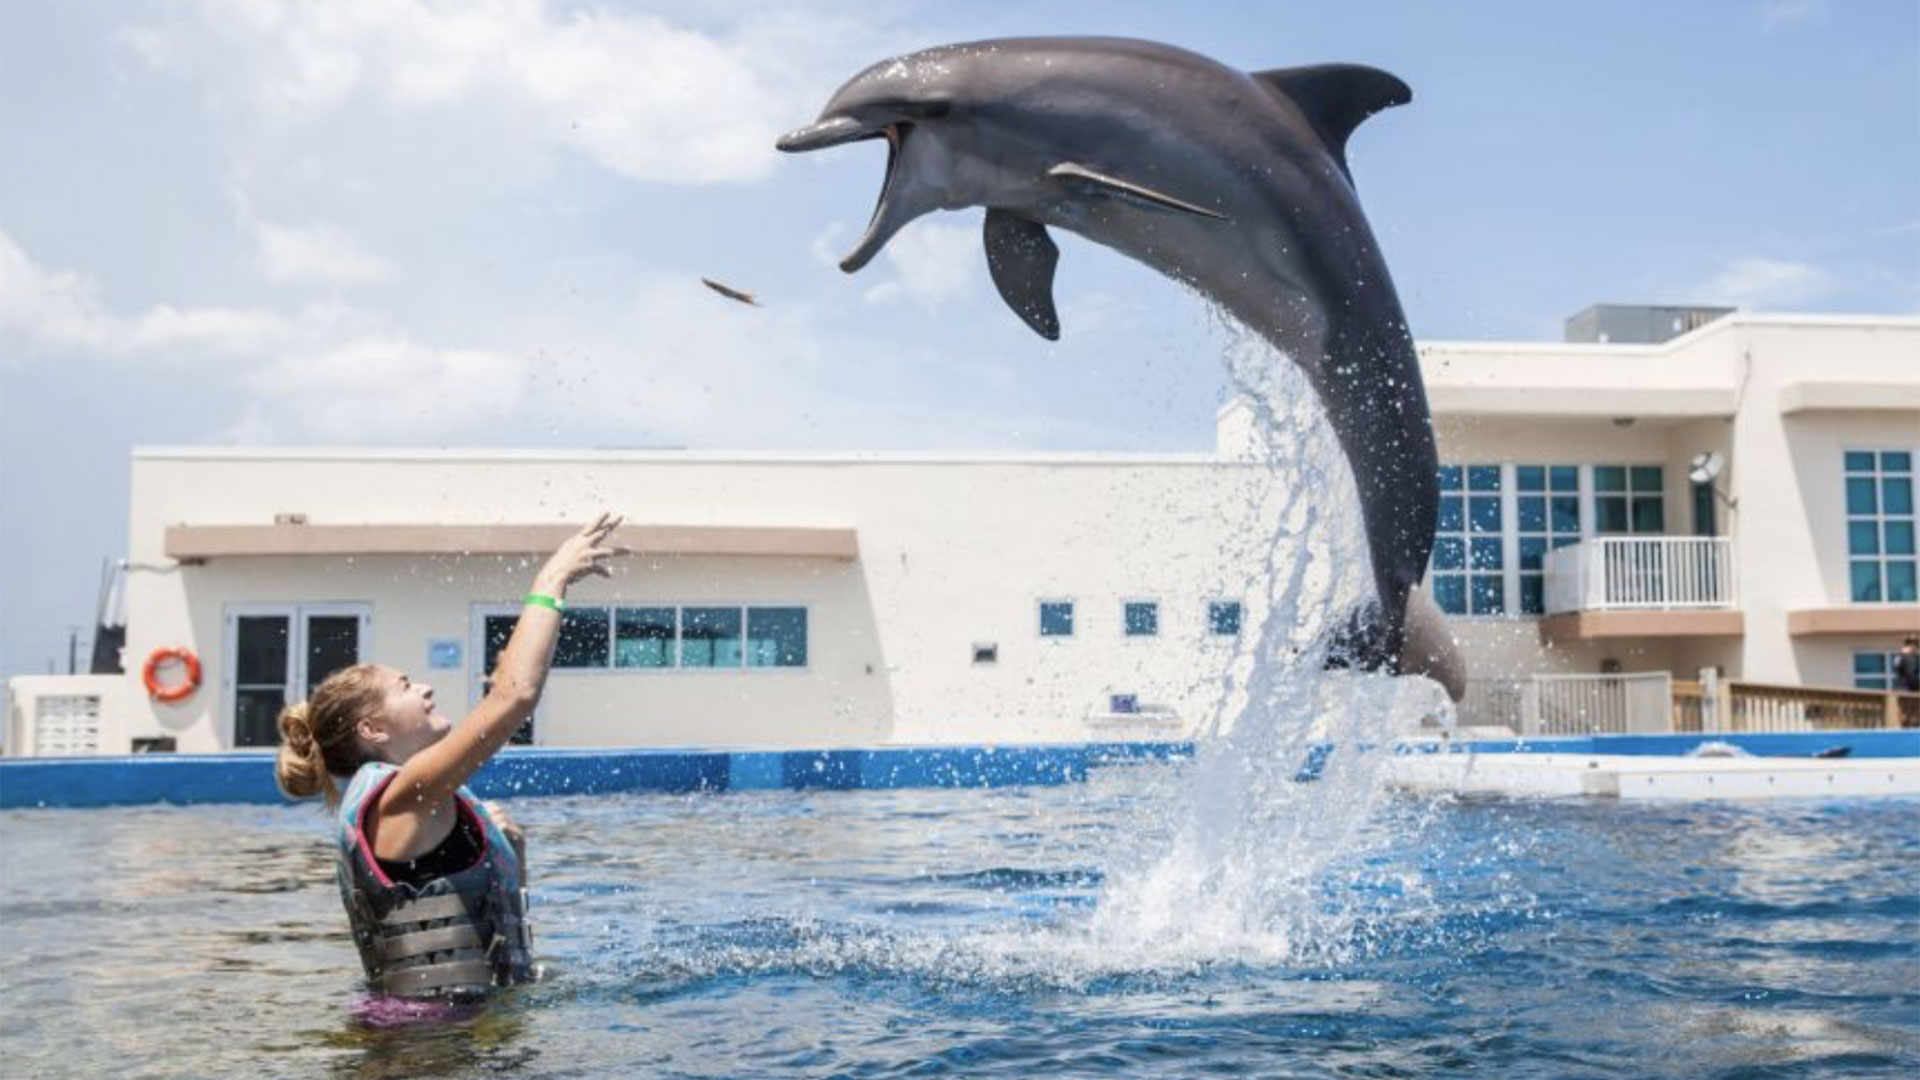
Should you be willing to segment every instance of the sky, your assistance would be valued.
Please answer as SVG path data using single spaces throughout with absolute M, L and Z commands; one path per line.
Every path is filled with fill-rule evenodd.
M 1165 40 L 1249 70 L 1348 60 L 1392 70 L 1414 88 L 1414 103 L 1368 120 L 1348 145 L 1354 180 L 1420 339 L 1555 340 L 1565 317 L 1595 302 L 1718 303 L 1775 312 L 1920 313 L 1920 5 L 1910 0 L 1701 0 L 1697 2 L 1225 2 L 629 2 L 253 0 L 0 0 L 0 676 L 65 669 L 69 633 L 90 634 L 102 562 L 126 554 L 129 457 L 134 446 L 683 447 L 700 450 L 1205 451 L 1226 383 L 1219 330 L 1197 299 L 1112 252 L 1061 236 L 1061 342 L 1042 342 L 1001 305 L 986 276 L 978 210 L 922 218 L 857 277 L 834 268 L 863 226 L 882 179 L 884 151 L 873 143 L 794 158 L 773 151 L 776 136 L 811 120 L 838 85 L 876 59 L 940 43 L 1013 35 L 1098 34 Z M 753 309 L 704 290 L 703 275 L 759 294 Z

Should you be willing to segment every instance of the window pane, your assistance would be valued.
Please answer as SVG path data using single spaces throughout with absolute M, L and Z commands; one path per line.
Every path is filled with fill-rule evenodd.
M 1849 544 L 1849 553 L 1853 555 L 1873 555 L 1879 553 L 1879 531 L 1874 520 L 1851 521 L 1848 528 Z
M 1851 472 L 1871 472 L 1874 468 L 1874 455 L 1870 452 L 1845 452 L 1845 470 Z
M 1527 574 L 1520 577 L 1520 590 L 1521 612 L 1525 614 L 1544 614 L 1543 587 L 1544 578 L 1539 575 Z
M 806 609 L 797 607 L 748 608 L 748 667 L 804 667 L 807 663 L 807 626 Z
M 1523 532 L 1544 532 L 1547 528 L 1547 519 L 1546 498 L 1539 496 L 1522 496 L 1517 499 L 1518 529 Z
M 234 745 L 238 747 L 270 747 L 279 745 L 278 714 L 286 703 L 284 692 L 279 686 L 271 687 L 236 688 L 235 705 Z
M 1910 452 L 1900 451 L 1887 451 L 1880 454 L 1880 467 L 1882 472 L 1901 473 L 1910 472 L 1912 468 L 1912 460 Z
M 1489 575 L 1476 575 L 1472 577 L 1471 593 L 1472 613 L 1478 615 L 1500 614 L 1504 613 L 1504 583 L 1501 577 Z
M 1867 478 L 1849 478 L 1846 483 L 1847 489 L 1847 513 L 1852 514 L 1874 514 L 1878 507 L 1873 479 Z
M 1541 571 L 1543 567 L 1544 554 L 1547 549 L 1546 539 L 1542 537 L 1520 537 L 1519 542 L 1520 569 L 1527 571 Z
M 1071 601 L 1065 602 L 1042 602 L 1039 607 L 1040 625 L 1040 635 L 1045 636 L 1071 636 L 1074 631 L 1074 607 Z
M 1552 530 L 1556 533 L 1579 533 L 1579 503 L 1577 497 L 1565 496 L 1557 496 L 1552 499 Z
M 1466 593 L 1464 576 L 1455 574 L 1436 576 L 1433 580 L 1433 593 L 1436 604 L 1443 612 L 1457 615 L 1466 613 Z
M 1913 602 L 1916 598 L 1916 563 L 1911 560 L 1892 560 L 1886 564 L 1887 599 L 1892 602 Z
M 1623 533 L 1628 531 L 1627 500 L 1621 497 L 1608 497 L 1595 499 L 1596 529 L 1602 533 Z
M 618 668 L 667 668 L 675 665 L 676 613 L 673 607 L 659 608 L 619 608 L 616 613 L 614 653 L 614 666 Z
M 1575 493 L 1578 489 L 1578 469 L 1574 466 L 1553 466 L 1550 471 L 1550 483 L 1553 491 L 1560 492 Z
M 1129 602 L 1124 605 L 1124 627 L 1126 636 L 1153 636 L 1157 634 L 1157 617 L 1158 605 L 1154 602 Z
M 1465 567 L 1465 542 L 1458 538 L 1443 537 L 1436 540 L 1433 551 L 1433 567 L 1438 570 L 1459 570 Z
M 1912 482 L 1908 477 L 1882 478 L 1881 484 L 1883 513 L 1890 515 L 1904 515 L 1913 513 Z
M 605 608 L 569 608 L 563 612 L 558 642 L 552 667 L 566 669 L 587 669 L 608 667 L 611 612 Z
M 1850 564 L 1851 599 L 1855 602 L 1878 602 L 1882 599 L 1880 565 L 1877 561 L 1855 561 Z
M 1496 570 L 1502 568 L 1502 541 L 1498 538 L 1477 538 L 1472 541 L 1471 553 L 1472 561 L 1471 570 Z
M 1437 530 L 1443 532 L 1464 532 L 1463 498 L 1456 496 L 1442 496 L 1438 501 L 1438 511 Z
M 1887 667 L 1887 657 L 1885 653 L 1874 651 L 1856 651 L 1853 655 L 1853 673 L 1858 674 L 1885 674 Z
M 327 676 L 358 662 L 359 619 L 355 616 L 309 616 L 307 622 L 306 691 L 309 695 Z
M 517 623 L 517 616 L 507 615 L 490 615 L 485 617 L 483 627 L 483 657 L 482 670 L 487 677 L 491 676 L 496 667 L 499 656 L 504 649 Z
M 1471 497 L 1470 502 L 1471 532 L 1499 532 L 1501 528 L 1500 500 L 1496 497 Z
M 1624 492 L 1626 488 L 1626 468 L 1616 466 L 1596 466 L 1593 471 L 1595 490 L 1603 492 Z
M 1212 634 L 1224 636 L 1235 636 L 1241 632 L 1242 609 L 1240 602 L 1215 602 L 1209 604 L 1209 629 Z
M 1631 487 L 1637 493 L 1649 493 L 1661 491 L 1663 486 L 1662 479 L 1663 469 L 1658 466 L 1632 467 L 1630 477 Z
M 1900 522 L 1888 521 L 1883 523 L 1884 533 L 1884 550 L 1888 555 L 1910 555 L 1915 553 L 1915 526 L 1913 522 Z
M 1659 534 L 1664 532 L 1664 503 L 1661 497 L 1646 498 L 1637 497 L 1632 500 L 1633 520 L 1633 532 L 1641 534 Z
M 1443 491 L 1459 491 L 1462 487 L 1462 469 L 1458 466 L 1441 466 L 1438 471 L 1439 488 Z
M 736 668 L 742 666 L 742 622 L 740 609 L 732 607 L 687 607 L 682 611 L 681 642 L 681 666 L 703 668 Z
M 1484 465 L 1467 467 L 1468 490 L 1475 492 L 1498 492 L 1501 488 L 1499 466 Z
M 290 618 L 286 616 L 239 616 L 236 621 L 236 685 L 270 685 L 283 688 L 287 680 Z
M 1536 492 L 1545 490 L 1546 484 L 1546 469 L 1542 466 L 1517 466 L 1515 471 L 1517 490 L 1524 492 Z

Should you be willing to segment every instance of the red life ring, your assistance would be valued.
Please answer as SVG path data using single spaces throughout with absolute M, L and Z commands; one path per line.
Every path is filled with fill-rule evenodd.
M 148 658 L 143 671 L 143 680 L 147 691 L 155 701 L 168 704 L 180 702 L 192 696 L 200 684 L 202 676 L 201 665 L 196 655 L 186 647 L 164 647 L 155 650 Z M 159 666 L 169 661 L 178 661 L 184 666 L 185 680 L 177 684 L 163 685 L 159 677 Z

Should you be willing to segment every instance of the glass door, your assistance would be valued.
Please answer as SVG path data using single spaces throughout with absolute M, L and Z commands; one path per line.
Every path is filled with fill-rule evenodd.
M 366 651 L 371 617 L 369 604 L 314 604 L 310 605 L 230 605 L 226 611 L 225 685 L 228 692 L 231 747 L 271 747 L 279 745 L 277 722 L 280 710 L 290 701 L 305 698 L 332 672 L 359 662 Z

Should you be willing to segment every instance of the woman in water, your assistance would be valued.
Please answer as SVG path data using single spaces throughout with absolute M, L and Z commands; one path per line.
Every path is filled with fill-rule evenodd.
M 496 808 L 477 801 L 463 786 L 534 711 L 551 663 L 568 586 L 588 574 L 607 574 L 605 559 L 626 553 L 607 544 L 621 519 L 604 514 L 562 544 L 537 575 L 484 698 L 465 722 L 456 726 L 436 710 L 433 689 L 390 667 L 365 663 L 333 673 L 305 701 L 285 707 L 278 720 L 283 740 L 275 771 L 280 788 L 294 799 L 322 795 L 337 810 L 338 882 L 370 987 L 378 996 L 470 1002 L 493 987 L 533 980 L 519 830 Z

